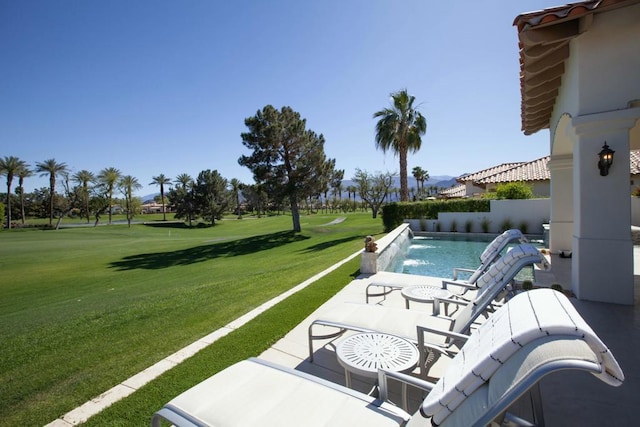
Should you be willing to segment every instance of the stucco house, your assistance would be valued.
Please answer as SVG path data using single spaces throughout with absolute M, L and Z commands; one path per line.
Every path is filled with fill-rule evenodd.
M 550 130 L 550 152 L 549 169 L 551 178 L 550 247 L 552 252 L 565 248 L 572 248 L 572 291 L 581 299 L 632 305 L 634 300 L 633 249 L 630 230 L 631 220 L 631 199 L 629 195 L 631 152 L 640 148 L 640 19 L 640 0 L 600 0 L 576 3 L 518 15 L 513 23 L 517 30 L 520 54 L 521 108 L 522 130 L 527 136 L 543 129 Z M 605 159 L 598 161 L 607 147 L 615 152 L 612 164 L 607 169 Z
M 548 166 L 550 155 L 527 162 L 506 163 L 470 174 L 466 174 L 456 178 L 458 184 L 440 192 L 439 195 L 444 198 L 478 197 L 487 192 L 495 191 L 498 185 L 511 182 L 524 182 L 532 187 L 533 193 L 536 197 L 549 197 L 551 177 Z M 640 151 L 634 149 L 630 154 L 630 194 L 635 190 L 640 192 Z
M 445 198 L 478 197 L 487 192 L 494 191 L 499 184 L 511 182 L 524 182 L 532 186 L 534 195 L 541 197 L 549 197 L 550 178 L 547 167 L 548 156 L 528 162 L 524 162 L 506 163 L 470 174 L 466 174 L 461 176 L 456 179 L 459 184 L 440 192 L 440 196 Z

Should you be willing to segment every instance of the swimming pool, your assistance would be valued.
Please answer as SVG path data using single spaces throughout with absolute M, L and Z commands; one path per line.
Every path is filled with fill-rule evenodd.
M 475 269 L 480 265 L 479 256 L 492 239 L 488 238 L 484 241 L 462 238 L 454 240 L 429 237 L 415 236 L 408 244 L 406 250 L 399 253 L 385 270 L 393 272 L 437 277 L 452 278 L 453 268 L 457 267 Z M 533 274 L 533 267 L 527 267 L 518 275 L 518 279 L 530 278 Z

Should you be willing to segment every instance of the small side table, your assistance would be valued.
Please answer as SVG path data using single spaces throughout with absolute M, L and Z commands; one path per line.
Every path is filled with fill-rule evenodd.
M 378 368 L 398 372 L 408 372 L 414 369 L 419 359 L 419 352 L 415 345 L 406 339 L 389 334 L 379 333 L 359 333 L 348 337 L 337 344 L 336 349 L 338 363 L 345 369 L 345 380 L 347 388 L 351 388 L 351 373 L 377 379 Z M 403 383 L 402 392 L 403 403 L 406 408 L 406 384 Z
M 439 315 L 440 309 L 439 299 L 451 298 L 451 292 L 445 289 L 434 286 L 422 285 L 418 285 L 416 286 L 411 286 L 402 288 L 401 293 L 405 300 L 406 308 L 410 309 L 410 301 L 425 303 L 433 303 L 433 314 Z

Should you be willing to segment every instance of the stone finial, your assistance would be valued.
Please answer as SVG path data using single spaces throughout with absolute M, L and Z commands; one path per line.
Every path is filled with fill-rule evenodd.
M 377 248 L 377 244 L 375 243 L 375 239 L 374 237 L 369 235 L 370 236 L 366 236 L 365 241 L 365 252 L 376 252 Z

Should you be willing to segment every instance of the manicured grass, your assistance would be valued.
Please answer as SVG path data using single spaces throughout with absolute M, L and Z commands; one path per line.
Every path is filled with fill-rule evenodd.
M 129 397 L 115 404 L 88 421 L 87 426 L 142 425 L 149 425 L 151 416 L 167 402 L 182 392 L 232 364 L 250 357 L 257 356 L 267 349 L 343 287 L 357 276 L 360 262 L 359 258 L 355 258 L 328 275 L 288 298 L 194 356 L 148 384 Z
M 217 227 L 188 229 L 183 227 L 137 225 L 63 229 L 58 231 L 18 230 L 0 232 L 0 328 L 0 420 L 9 425 L 43 425 L 177 350 L 218 328 L 361 248 L 364 235 L 381 233 L 382 225 L 367 214 L 351 214 L 339 225 L 325 225 L 339 215 L 315 215 L 302 217 L 303 233 L 290 233 L 291 219 L 287 216 L 224 221 Z

